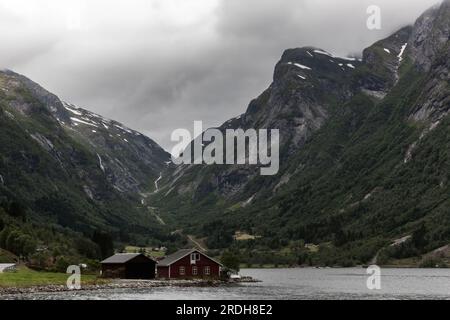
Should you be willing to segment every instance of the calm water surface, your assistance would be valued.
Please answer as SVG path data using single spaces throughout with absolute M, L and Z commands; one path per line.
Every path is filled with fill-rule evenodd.
M 369 291 L 366 286 L 367 276 L 364 269 L 360 268 L 350 269 L 248 269 L 242 270 L 241 274 L 251 276 L 264 282 L 258 283 L 242 284 L 235 287 L 203 288 L 165 288 L 104 290 L 89 292 L 68 292 L 53 294 L 38 294 L 15 297 L 25 299 L 103 299 L 162 300 L 166 299 L 183 300 L 196 300 L 209 299 L 216 300 L 291 299 L 303 300 L 318 299 L 450 299 L 450 269 L 382 269 L 382 289 L 378 291 Z

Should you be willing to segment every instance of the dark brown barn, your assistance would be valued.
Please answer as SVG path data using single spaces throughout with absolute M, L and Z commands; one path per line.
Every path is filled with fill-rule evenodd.
M 117 254 L 101 262 L 102 266 L 102 276 L 108 278 L 133 279 L 154 279 L 156 270 L 156 263 L 153 259 L 149 258 L 142 254 Z
M 221 269 L 222 265 L 218 262 L 199 251 L 195 249 L 183 249 L 173 254 L 158 262 L 157 269 L 158 278 L 172 279 L 175 278 L 189 279 L 194 278 L 209 278 L 216 279 L 220 277 Z

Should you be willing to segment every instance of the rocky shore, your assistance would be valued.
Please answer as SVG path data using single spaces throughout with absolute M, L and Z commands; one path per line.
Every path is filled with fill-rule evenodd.
M 163 287 L 207 287 L 234 286 L 243 283 L 260 282 L 251 278 L 247 278 L 243 279 L 230 281 L 210 280 L 129 280 L 112 280 L 108 282 L 100 284 L 96 284 L 82 285 L 81 289 L 75 291 L 113 290 L 116 289 L 139 289 Z M 21 287 L 6 287 L 4 288 L 0 287 L 0 299 L 5 298 L 9 295 L 15 295 L 39 293 L 53 293 L 70 291 L 74 291 L 76 290 L 70 290 L 64 285 L 47 285 L 43 286 Z

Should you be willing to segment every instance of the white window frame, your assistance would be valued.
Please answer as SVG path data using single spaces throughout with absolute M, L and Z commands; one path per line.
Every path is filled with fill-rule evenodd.
M 195 266 L 193 266 L 192 269 L 192 275 L 194 275 L 194 276 L 198 275 L 198 268 Z
M 191 261 L 200 261 L 200 254 L 198 253 L 191 253 Z
M 210 266 L 205 266 L 204 269 L 204 275 L 208 275 L 207 276 L 211 275 L 211 270 Z
M 179 273 L 182 277 L 183 276 L 186 274 L 186 270 L 184 266 L 180 266 L 179 269 Z

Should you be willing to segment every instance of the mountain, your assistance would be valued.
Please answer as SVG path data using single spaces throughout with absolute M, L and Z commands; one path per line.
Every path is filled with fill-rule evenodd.
M 450 243 L 449 210 L 449 129 L 450 0 L 445 0 L 442 4 L 427 11 L 413 25 L 404 28 L 364 50 L 360 59 L 339 57 L 317 48 L 308 47 L 286 50 L 275 68 L 273 83 L 260 96 L 251 102 L 244 114 L 223 124 L 219 129 L 280 129 L 280 172 L 274 177 L 261 177 L 257 167 L 245 166 L 170 165 L 163 173 L 159 191 L 150 198 L 154 206 L 158 206 L 162 216 L 177 228 L 205 239 L 210 248 L 234 248 L 238 250 L 280 250 L 287 247 L 293 258 L 306 257 L 310 263 L 341 264 L 368 263 L 376 256 L 387 261 L 419 255 Z M 232 241 L 235 234 L 247 234 L 252 241 Z
M 63 101 L 27 78 L 8 70 L 0 71 L 0 230 L 8 226 L 0 236 L 0 247 L 14 247 L 12 238 L 7 240 L 13 230 L 18 230 L 22 236 L 32 238 L 32 245 L 48 247 L 47 242 L 64 243 L 71 250 L 77 246 L 65 239 L 88 240 L 88 244 L 81 243 L 80 247 L 92 246 L 90 256 L 95 257 L 95 234 L 101 234 L 119 243 L 140 243 L 169 241 L 168 231 L 163 229 L 145 206 L 145 197 L 155 191 L 155 182 L 170 160 L 170 155 L 149 138 L 115 121 L 107 119 Z M 17 254 L 21 254 L 21 248 L 11 248 Z
M 15 259 L 22 255 L 37 267 L 64 270 L 67 264 L 79 262 L 80 258 L 98 259 L 125 245 L 146 245 L 184 246 L 189 241 L 209 248 L 214 254 L 227 249 L 242 255 L 248 263 L 331 265 L 347 266 L 366 263 L 433 265 L 450 262 L 446 254 L 450 240 L 450 174 L 450 114 L 450 47 L 450 0 L 445 0 L 442 4 L 427 11 L 412 26 L 408 26 L 366 48 L 359 57 L 338 57 L 320 48 L 306 47 L 286 50 L 275 67 L 272 84 L 258 97 L 251 101 L 245 113 L 224 123 L 219 129 L 280 129 L 280 170 L 276 176 L 261 176 L 259 166 L 239 165 L 175 165 L 170 160 L 170 155 L 149 138 L 119 123 L 63 101 L 26 77 L 8 70 L 0 71 L 0 241 L 1 259 Z

